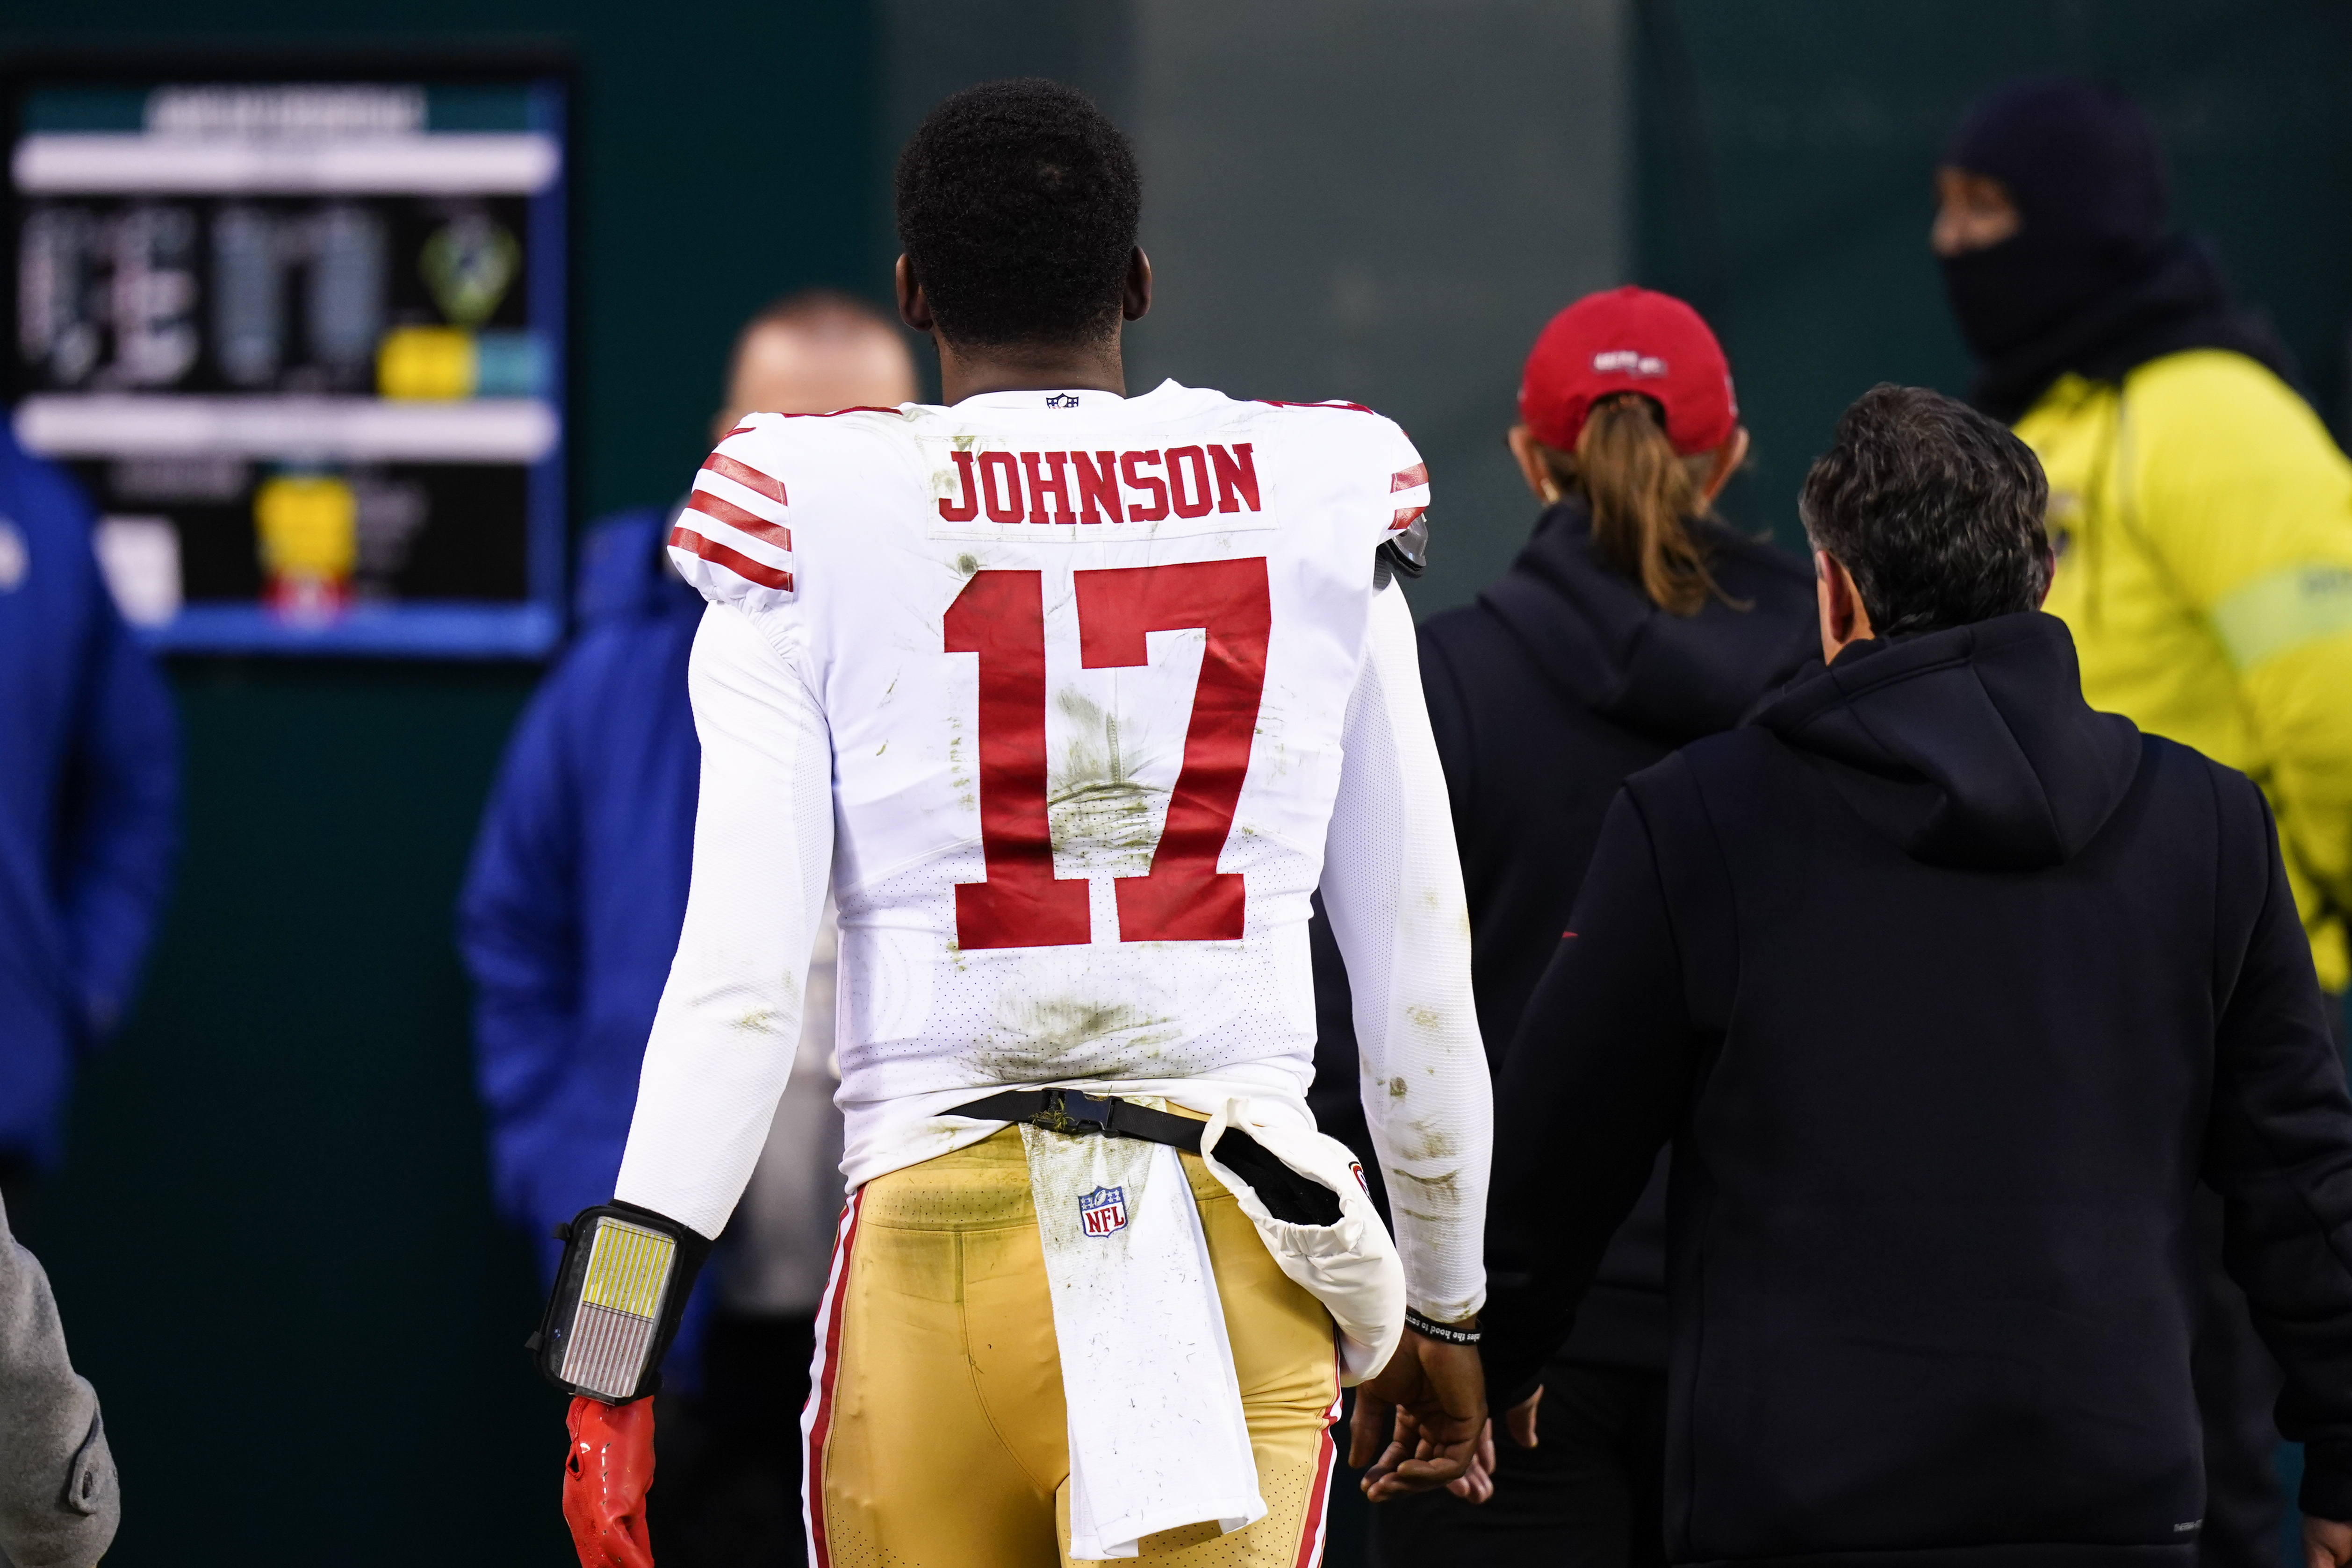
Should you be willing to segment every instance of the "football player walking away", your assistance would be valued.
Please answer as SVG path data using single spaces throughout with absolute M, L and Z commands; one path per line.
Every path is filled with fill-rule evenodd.
M 1246 402 L 1171 382 L 1126 397 L 1119 330 L 1150 304 L 1135 162 L 1124 137 L 1079 93 L 1029 79 L 975 88 L 939 106 L 898 166 L 900 315 L 938 344 L 945 405 L 746 417 L 706 463 L 672 538 L 673 559 L 709 601 L 688 673 L 704 756 L 691 891 L 679 946 L 649 1041 L 614 1202 L 576 1218 L 539 1352 L 573 1399 L 565 1507 L 584 1564 L 650 1563 L 641 1507 L 653 1466 L 648 1393 L 676 1308 L 758 1158 L 800 1034 L 803 979 L 829 876 L 839 904 L 839 1047 L 849 1193 L 821 1316 L 803 1451 L 812 1562 L 1015 1566 L 1140 1554 L 1175 1564 L 1308 1564 L 1318 1561 L 1339 1384 L 1364 1378 L 1352 1448 L 1377 1500 L 1463 1478 L 1486 1416 L 1475 1347 L 1491 1105 L 1469 980 L 1467 917 L 1399 574 L 1418 571 L 1428 476 L 1395 424 L 1355 405 Z M 1319 883 L 1351 976 L 1368 1118 L 1399 1223 L 1391 1244 L 1344 1148 L 1317 1132 L 1305 1103 L 1316 1033 L 1306 923 Z

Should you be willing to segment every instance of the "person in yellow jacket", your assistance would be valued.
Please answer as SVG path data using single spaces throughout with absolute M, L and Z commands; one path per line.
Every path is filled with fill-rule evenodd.
M 1931 235 L 1958 323 L 1979 364 L 1970 401 L 2011 425 L 2042 458 L 2050 484 L 2049 529 L 2058 562 L 2045 608 L 2070 626 L 2088 700 L 2252 776 L 2272 804 L 2297 907 L 2341 1040 L 2347 968 L 2346 915 L 2352 907 L 2352 465 L 2293 385 L 2289 359 L 2262 318 L 2232 307 L 2209 246 L 2172 229 L 2165 165 L 2152 128 L 2128 99 L 2077 82 L 2039 81 L 2009 88 L 1974 108 L 1954 136 L 1937 175 L 1937 210 Z M 2271 1460 L 2277 1440 L 2269 1408 L 2278 1380 L 2208 1236 L 2209 1313 L 2194 1358 L 2206 1427 L 2209 1504 L 2198 1540 L 2203 1568 L 2275 1568 L 2283 1502 Z
M 2286 357 L 2260 319 L 2231 308 L 2207 247 L 2169 231 L 2164 165 L 2149 126 L 2127 100 L 2079 84 L 2042 81 L 2000 93 L 1968 118 L 1939 172 L 1935 243 L 1962 331 L 1981 363 L 1972 402 L 2011 424 L 2042 458 L 2051 484 L 2050 526 L 2060 560 L 2046 608 L 2071 626 L 2090 701 L 2251 775 L 2268 796 L 2322 988 L 2340 997 L 2352 975 L 2345 920 L 2352 906 L 2352 465 L 2289 381 Z
M 2053 485 L 2052 523 L 2065 549 L 2047 607 L 2074 628 L 2091 700 L 2251 775 L 2263 788 L 2277 818 L 2287 873 L 2324 989 L 2341 994 L 2348 978 L 2345 913 L 2352 902 L 2352 467 L 2311 409 L 2271 371 L 2241 353 L 2194 349 L 2163 356 L 2132 371 L 2119 385 L 2066 375 L 2015 427 L 2042 458 Z

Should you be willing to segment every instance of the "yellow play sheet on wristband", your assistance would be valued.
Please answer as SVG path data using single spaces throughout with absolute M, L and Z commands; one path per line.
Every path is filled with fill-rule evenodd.
M 563 1363 L 562 1378 L 578 1387 L 614 1400 L 629 1396 L 639 1384 L 677 1254 L 675 1239 L 657 1231 L 609 1218 L 599 1219 Z

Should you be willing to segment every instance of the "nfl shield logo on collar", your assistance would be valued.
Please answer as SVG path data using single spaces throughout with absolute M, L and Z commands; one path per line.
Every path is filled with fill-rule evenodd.
M 1084 1233 L 1090 1237 L 1106 1237 L 1123 1229 L 1129 1222 L 1123 1186 L 1097 1187 L 1077 1199 Z

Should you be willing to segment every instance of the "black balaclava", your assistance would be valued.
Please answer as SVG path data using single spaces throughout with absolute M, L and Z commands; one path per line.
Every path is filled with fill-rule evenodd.
M 2051 334 L 2104 298 L 2137 278 L 2164 247 L 2168 229 L 2168 180 L 2153 131 L 2133 104 L 2104 89 L 2062 80 L 2014 85 L 1979 104 L 1965 120 L 1946 149 L 1946 163 L 2001 181 L 2021 212 L 2021 229 L 2005 242 L 1943 260 L 1948 289 L 1964 338 L 1979 361 L 1995 362 Z
M 2244 351 L 2291 380 L 2285 353 L 2263 320 L 2233 311 L 2208 247 L 2170 230 L 2168 177 L 2153 129 L 2134 103 L 2109 89 L 2068 80 L 2039 80 L 2009 87 L 1975 106 L 1952 137 L 1943 162 L 2000 181 L 2020 210 L 2021 229 L 2008 240 L 1940 261 L 1960 332 L 1980 365 L 1971 401 L 1994 416 L 2011 422 L 2066 371 L 2110 381 L 2158 355 L 2197 346 Z

